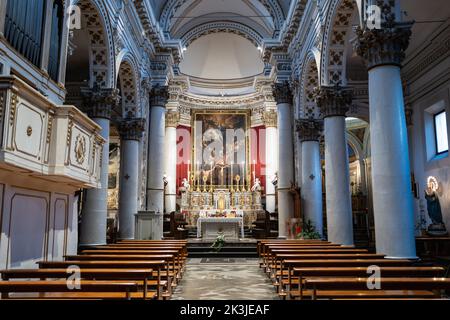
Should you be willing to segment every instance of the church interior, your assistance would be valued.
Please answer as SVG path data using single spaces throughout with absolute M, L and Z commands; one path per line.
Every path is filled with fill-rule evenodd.
M 0 300 L 450 300 L 450 183 L 449 130 L 450 112 L 450 5 L 444 0 L 0 0 Z

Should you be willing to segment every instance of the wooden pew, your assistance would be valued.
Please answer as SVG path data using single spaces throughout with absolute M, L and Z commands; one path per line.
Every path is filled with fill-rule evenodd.
M 100 254 L 90 255 L 84 254 L 82 255 L 70 255 L 64 256 L 67 261 L 73 261 L 71 260 L 82 261 L 99 261 L 104 260 L 111 261 L 116 260 L 120 261 L 122 260 L 131 261 L 136 260 L 140 261 L 151 260 L 166 260 L 167 262 L 166 270 L 168 279 L 172 278 L 174 281 L 173 285 L 176 286 L 176 282 L 178 278 L 178 273 L 181 268 L 176 262 L 175 256 L 172 254 L 150 254 L 132 255 L 110 254 Z M 172 263 L 172 265 L 169 264 Z
M 153 269 L 79 269 L 79 277 L 84 280 L 132 280 L 143 285 L 143 299 L 155 298 L 159 299 L 161 296 L 160 284 L 157 280 L 153 281 L 151 280 L 153 276 Z M 67 279 L 72 274 L 66 269 L 9 269 L 0 271 L 2 280 L 21 279 L 38 279 L 42 280 L 51 279 Z M 156 286 L 156 291 L 148 291 L 149 286 Z
M 2 299 L 9 299 L 11 293 L 43 293 L 36 297 L 32 297 L 33 299 L 58 298 L 75 299 L 73 298 L 90 299 L 103 299 L 107 298 L 126 299 L 131 299 L 131 293 L 138 292 L 138 284 L 133 281 L 104 281 L 80 280 L 80 289 L 70 289 L 66 280 L 39 280 L 37 281 L 0 281 L 0 290 Z M 31 296 L 20 295 L 13 297 L 17 299 L 29 299 Z
M 306 278 L 319 277 L 323 278 L 324 277 L 364 277 L 368 278 L 369 276 L 367 267 L 331 267 L 319 268 L 315 267 L 313 268 L 293 268 L 293 278 L 291 283 L 287 280 L 283 280 L 283 282 L 288 288 L 288 297 L 298 297 L 302 296 L 301 291 L 301 287 Z M 439 277 L 443 275 L 445 271 L 445 269 L 441 267 L 429 267 L 401 266 L 394 267 L 386 266 L 380 266 L 379 270 L 382 277 Z M 291 286 L 297 284 L 297 291 L 293 290 Z
M 87 260 L 74 260 L 72 261 L 41 261 L 37 262 L 40 269 L 66 269 L 72 266 L 76 266 L 82 269 L 130 269 L 152 269 L 156 270 L 156 276 L 158 291 L 161 287 L 162 272 L 163 268 L 167 266 L 167 260 L 147 260 L 143 261 L 137 260 L 128 261 L 124 260 L 99 260 L 95 261 Z M 170 276 L 167 279 L 167 291 L 163 294 L 166 297 L 171 295 L 171 281 Z
M 327 259 L 325 256 L 320 259 L 289 259 L 283 260 L 280 269 L 282 271 L 276 271 L 274 277 L 276 286 L 281 286 L 283 277 L 287 275 L 289 289 L 292 284 L 292 271 L 294 267 L 308 267 L 312 268 L 327 267 L 365 267 L 373 265 L 382 266 L 410 266 L 412 261 L 406 260 L 373 259 Z M 278 289 L 279 294 L 284 298 L 287 294 L 283 287 Z
M 303 288 L 312 290 L 312 299 L 314 300 L 320 297 L 324 297 L 324 294 L 320 294 L 320 290 L 336 290 L 336 293 L 327 295 L 327 297 L 332 298 L 335 296 L 340 296 L 338 292 L 345 291 L 356 291 L 354 295 L 358 296 L 358 292 L 365 293 L 369 296 L 371 292 L 375 295 L 378 290 L 369 290 L 367 287 L 367 278 L 355 277 L 336 277 L 328 278 L 306 278 L 304 284 Z M 440 297 L 437 291 L 450 289 L 450 278 L 438 278 L 434 277 L 430 278 L 396 278 L 390 278 L 382 277 L 375 280 L 380 280 L 381 290 L 416 290 L 435 291 L 435 296 Z

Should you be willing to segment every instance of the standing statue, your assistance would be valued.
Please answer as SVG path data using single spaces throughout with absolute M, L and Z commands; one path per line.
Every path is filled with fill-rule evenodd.
M 255 178 L 254 184 L 251 189 L 252 192 L 259 191 L 261 191 L 261 183 L 259 179 L 260 178 Z
M 190 185 L 187 179 L 185 178 L 184 177 L 182 181 L 182 185 L 183 187 L 181 188 L 184 188 L 184 191 L 190 191 Z
M 432 222 L 427 229 L 427 233 L 432 236 L 442 236 L 447 234 L 447 230 L 443 221 L 441 209 L 437 192 L 438 188 L 438 183 L 435 177 L 429 177 L 427 181 L 427 187 L 425 191 L 425 198 L 427 202 L 427 208 L 428 214 Z

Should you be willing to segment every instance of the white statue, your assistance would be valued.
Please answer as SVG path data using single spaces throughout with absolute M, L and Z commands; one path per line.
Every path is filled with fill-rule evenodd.
M 185 191 L 189 191 L 190 189 L 190 185 L 187 179 L 185 178 L 183 178 L 182 183 L 182 185 Z
M 260 178 L 255 178 L 254 184 L 251 189 L 252 192 L 258 191 L 257 192 L 261 191 L 261 183 L 259 179 Z

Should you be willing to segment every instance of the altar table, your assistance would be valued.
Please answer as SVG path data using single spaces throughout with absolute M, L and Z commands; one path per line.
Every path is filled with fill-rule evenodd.
M 197 238 L 210 239 L 214 239 L 218 236 L 220 232 L 225 235 L 225 239 L 239 239 L 239 230 L 240 232 L 241 238 L 244 238 L 244 226 L 242 217 L 229 218 L 221 217 L 200 217 L 197 221 Z M 204 223 L 205 227 L 202 226 Z

